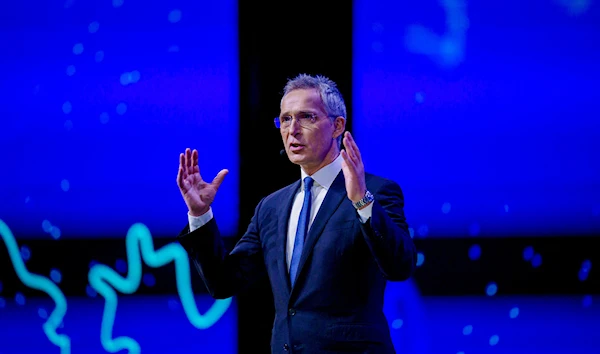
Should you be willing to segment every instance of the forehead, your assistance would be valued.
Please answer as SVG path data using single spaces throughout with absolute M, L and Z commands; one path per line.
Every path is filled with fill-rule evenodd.
M 320 96 L 318 91 L 315 89 L 297 89 L 292 91 L 291 91 L 283 97 L 281 104 L 281 113 L 285 113 L 299 111 L 307 111 L 323 110 L 323 103 Z

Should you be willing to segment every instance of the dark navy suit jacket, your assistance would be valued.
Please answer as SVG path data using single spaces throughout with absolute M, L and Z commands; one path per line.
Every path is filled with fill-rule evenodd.
M 274 296 L 275 318 L 272 333 L 271 348 L 273 353 L 394 353 L 387 320 L 383 313 L 383 303 L 386 281 L 399 281 L 408 279 L 416 267 L 416 250 L 409 233 L 403 210 L 403 193 L 395 182 L 370 174 L 366 174 L 366 186 L 375 196 L 371 218 L 363 224 L 347 195 L 343 173 L 340 171 L 330 188 L 309 230 L 301 258 L 295 285 L 291 289 L 286 259 L 286 245 L 288 221 L 294 197 L 301 185 L 300 180 L 262 199 L 258 205 L 246 232 L 230 253 L 224 248 L 215 218 L 190 234 L 187 227 L 177 239 L 188 253 L 213 298 L 228 298 L 243 290 L 259 277 L 268 275 Z

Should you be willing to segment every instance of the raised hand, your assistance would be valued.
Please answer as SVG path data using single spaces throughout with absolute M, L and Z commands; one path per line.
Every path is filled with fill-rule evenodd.
M 348 131 L 344 133 L 343 143 L 345 148 L 341 152 L 343 158 L 342 165 L 342 170 L 345 178 L 345 182 L 348 198 L 354 203 L 362 199 L 365 195 L 366 191 L 366 187 L 364 167 L 360 152 L 352 136 Z
M 193 217 L 202 215 L 208 211 L 220 186 L 229 170 L 225 169 L 220 171 L 210 184 L 201 178 L 198 162 L 198 152 L 195 148 L 192 152 L 188 147 L 184 153 L 180 153 L 180 162 L 177 177 L 177 184 L 190 213 Z

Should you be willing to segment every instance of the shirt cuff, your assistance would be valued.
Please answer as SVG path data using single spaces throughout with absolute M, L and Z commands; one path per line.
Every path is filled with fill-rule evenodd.
M 372 212 L 373 202 L 372 202 L 362 209 L 358 210 L 357 211 L 359 215 L 360 219 L 363 224 L 372 216 Z
M 193 216 L 188 213 L 188 219 L 190 232 L 192 232 L 208 223 L 213 217 L 213 213 L 212 208 L 208 208 L 210 209 L 204 214 L 199 216 Z

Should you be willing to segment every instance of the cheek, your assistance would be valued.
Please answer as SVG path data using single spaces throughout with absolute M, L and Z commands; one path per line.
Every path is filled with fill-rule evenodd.
M 325 134 L 319 134 L 314 137 L 314 151 L 319 153 L 323 153 L 324 151 L 328 150 L 327 137 Z

